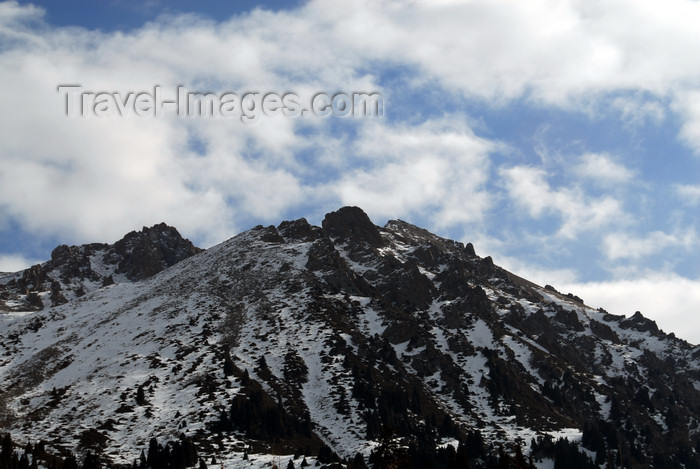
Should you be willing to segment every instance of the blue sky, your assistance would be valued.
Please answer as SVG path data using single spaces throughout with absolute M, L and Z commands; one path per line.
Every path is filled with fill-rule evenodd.
M 580 2 L 539 0 L 525 5 L 514 0 L 248 2 L 118 1 L 0 2 L 0 243 L 0 271 L 17 270 L 46 259 L 58 243 L 113 242 L 128 231 L 164 221 L 206 248 L 254 225 L 302 217 L 319 224 L 324 213 L 344 205 L 361 205 L 378 225 L 399 217 L 448 237 L 474 243 L 478 253 L 527 278 L 578 294 L 593 306 L 628 315 L 639 309 L 666 330 L 700 344 L 700 237 L 700 32 L 700 4 L 689 0 Z M 192 91 L 297 93 L 304 101 L 319 92 L 378 92 L 384 99 L 384 117 L 263 117 L 250 125 L 228 117 L 134 116 L 66 117 L 58 84 L 77 84 L 90 91 L 137 93 L 161 85 L 167 95 L 179 84 Z

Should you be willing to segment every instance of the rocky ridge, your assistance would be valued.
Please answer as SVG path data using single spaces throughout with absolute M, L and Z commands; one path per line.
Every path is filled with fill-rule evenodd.
M 528 455 L 533 459 L 581 458 L 583 467 L 602 467 L 611 461 L 642 467 L 700 467 L 698 435 L 700 428 L 700 349 L 663 331 L 639 312 L 627 317 L 592 308 L 573 294 L 560 294 L 553 286 L 540 287 L 495 265 L 490 257 L 479 257 L 472 245 L 448 240 L 398 219 L 378 228 L 358 207 L 346 207 L 326 215 L 320 228 L 303 219 L 266 227 L 258 226 L 193 257 L 196 249 L 172 236 L 127 236 L 122 247 L 102 245 L 57 248 L 50 262 L 42 265 L 48 279 L 61 282 L 64 301 L 56 301 L 41 272 L 30 269 L 2 282 L 13 295 L 0 315 L 0 428 L 20 440 L 45 440 L 57 450 L 96 451 L 104 462 L 131 464 L 153 436 L 165 442 L 185 434 L 199 444 L 201 455 L 223 457 L 227 465 L 267 464 L 280 455 L 306 454 L 326 463 L 337 457 L 351 464 L 361 459 L 380 467 L 392 457 L 424 465 L 459 460 L 474 467 L 490 467 L 501 450 Z M 53 304 L 40 309 L 29 300 L 33 288 L 43 303 Z M 80 296 L 73 290 L 79 277 L 86 291 Z

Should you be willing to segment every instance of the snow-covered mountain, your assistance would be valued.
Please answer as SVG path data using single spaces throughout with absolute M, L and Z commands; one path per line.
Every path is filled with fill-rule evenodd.
M 377 228 L 358 207 L 346 207 L 326 215 L 321 228 L 310 225 L 303 219 L 266 227 L 258 226 L 203 252 L 164 224 L 132 233 L 113 245 L 60 246 L 46 263 L 0 279 L 0 429 L 22 445 L 43 440 L 48 451 L 59 454 L 95 452 L 103 463 L 132 465 L 154 443 L 193 441 L 204 463 L 215 457 L 229 467 L 262 467 L 273 462 L 301 464 L 304 452 L 308 462 L 342 459 L 354 467 L 389 467 L 391 459 L 418 467 L 488 467 L 509 458 L 516 462 L 529 455 L 542 468 L 556 459 L 567 467 L 601 467 L 622 462 L 627 467 L 700 467 L 700 349 L 663 332 L 638 312 L 627 318 L 586 306 L 580 297 L 533 284 L 476 255 L 473 246 L 444 239 L 398 219 Z

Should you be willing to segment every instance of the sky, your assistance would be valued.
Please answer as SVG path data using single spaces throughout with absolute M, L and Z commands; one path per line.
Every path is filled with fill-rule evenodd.
M 345 205 L 360 205 L 378 225 L 397 217 L 449 238 L 474 243 L 477 253 L 532 281 L 578 295 L 590 305 L 628 316 L 639 310 L 665 330 L 696 344 L 700 342 L 700 81 L 700 2 L 685 0 L 536 0 L 525 3 L 515 0 L 315 0 L 304 2 L 141 1 L 121 0 L 67 2 L 0 2 L 0 271 L 15 271 L 48 259 L 55 245 L 116 241 L 129 231 L 165 221 L 201 247 L 209 247 L 256 225 L 303 217 L 319 225 L 324 214 Z M 262 95 L 294 96 L 305 110 L 319 92 L 329 97 L 368 93 L 381 97 L 381 116 L 343 115 L 341 105 L 329 114 L 262 113 Z M 182 91 L 241 97 L 236 114 L 195 115 L 135 102 L 137 95 L 174 98 Z M 259 112 L 250 121 L 242 118 L 246 101 Z

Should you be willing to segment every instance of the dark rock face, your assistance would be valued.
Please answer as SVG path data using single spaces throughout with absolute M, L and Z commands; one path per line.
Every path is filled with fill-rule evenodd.
M 660 333 L 657 325 L 654 321 L 644 317 L 638 310 L 632 317 L 625 319 L 620 322 L 620 326 L 624 329 L 633 329 L 642 332 L 649 332 L 654 334 Z
M 100 281 L 100 276 L 92 270 L 91 257 L 97 253 L 106 250 L 110 246 L 106 244 L 87 244 L 89 245 L 75 246 L 60 245 L 53 250 L 51 256 L 50 267 L 58 271 L 61 278 L 64 280 L 74 279 Z
M 323 229 L 329 236 L 355 242 L 364 242 L 375 248 L 381 247 L 385 244 L 377 227 L 371 221 L 367 215 L 359 207 L 343 207 L 337 211 L 326 214 L 322 224 Z
M 335 269 L 346 270 L 348 266 L 335 249 L 333 244 L 328 238 L 322 239 L 312 245 L 309 251 L 308 260 L 306 266 L 310 271 L 331 270 Z
M 570 329 L 575 331 L 580 332 L 585 330 L 584 326 L 581 324 L 576 313 L 572 311 L 559 310 L 555 316 L 555 319 L 566 326 Z
M 350 269 L 345 261 L 336 250 L 331 240 L 327 238 L 321 238 L 313 243 L 309 251 L 306 268 L 314 272 L 319 272 L 323 277 L 326 283 L 335 291 L 350 294 L 366 293 L 371 290 L 367 282 Z
M 42 291 L 47 277 L 46 272 L 42 265 L 34 265 L 24 271 L 22 277 L 19 282 L 20 287 L 27 292 L 33 292 Z
M 311 226 L 306 219 L 302 218 L 294 221 L 285 221 L 280 224 L 277 229 L 285 238 L 303 241 L 313 241 L 319 238 L 320 234 L 318 228 Z
M 253 229 L 262 231 L 261 240 L 266 242 L 282 244 L 286 242 L 274 226 L 262 227 L 264 226 L 260 225 Z
M 67 303 L 68 301 L 61 292 L 61 284 L 57 281 L 53 281 L 51 285 L 51 292 L 50 299 L 51 297 L 52 306 L 56 306 Z
M 114 244 L 114 251 L 121 259 L 118 266 L 118 273 L 125 273 L 130 280 L 141 280 L 153 276 L 164 269 L 202 251 L 193 245 L 190 241 L 183 238 L 176 229 L 162 223 L 149 228 L 144 227 L 141 232 L 132 231 Z
M 621 342 L 618 336 L 609 326 L 605 324 L 595 320 L 591 320 L 589 326 L 592 332 L 597 336 L 605 340 L 609 340 L 614 343 L 619 344 Z
M 464 249 L 464 252 L 467 256 L 472 257 L 476 257 L 476 254 L 475 249 L 472 243 L 467 243 Z
M 445 299 L 453 299 L 468 292 L 470 288 L 467 281 L 474 275 L 468 269 L 468 267 L 465 263 L 453 260 L 443 272 L 441 272 L 435 277 L 435 281 L 440 283 L 440 284 L 449 296 L 446 296 Z
M 412 311 L 425 309 L 429 307 L 434 296 L 435 288 L 428 278 L 420 272 L 417 266 L 414 262 L 409 261 L 398 268 L 392 273 L 390 279 L 385 283 L 377 287 L 385 299 L 395 306 L 408 311 Z

